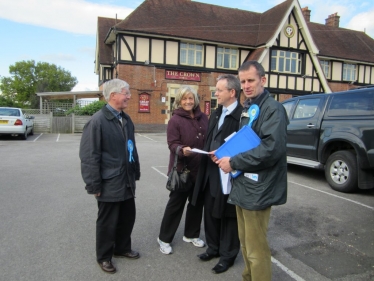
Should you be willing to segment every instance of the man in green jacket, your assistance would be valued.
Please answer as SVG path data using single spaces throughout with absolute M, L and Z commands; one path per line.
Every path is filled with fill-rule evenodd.
M 284 107 L 272 98 L 264 87 L 266 82 L 265 71 L 261 64 L 255 61 L 246 61 L 239 69 L 239 78 L 246 100 L 244 104 L 244 111 L 241 118 L 240 127 L 247 125 L 249 120 L 247 112 L 249 107 L 255 103 L 259 108 L 259 117 L 252 123 L 252 128 L 261 140 L 260 145 L 255 148 L 231 157 L 223 157 L 216 162 L 223 171 L 227 173 L 236 170 L 243 171 L 238 177 L 233 179 L 233 187 L 227 202 L 236 205 L 239 234 L 245 266 L 242 276 L 244 281 L 271 281 L 271 254 L 267 239 L 267 232 L 271 206 L 285 204 L 287 199 L 287 169 L 286 146 L 288 118 Z

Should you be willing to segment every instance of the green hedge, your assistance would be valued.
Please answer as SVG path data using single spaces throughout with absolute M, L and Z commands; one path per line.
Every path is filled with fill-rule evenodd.
M 82 107 L 79 105 L 77 105 L 71 109 L 66 113 L 67 115 L 73 113 L 77 115 L 92 115 L 101 109 L 106 103 L 105 101 L 95 101 L 91 103 L 83 107 Z

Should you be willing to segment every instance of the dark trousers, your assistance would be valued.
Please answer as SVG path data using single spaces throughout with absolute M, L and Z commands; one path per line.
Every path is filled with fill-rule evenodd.
M 131 251 L 131 235 L 135 221 L 136 211 L 134 198 L 133 198 L 119 202 L 102 202 L 98 201 L 98 216 L 96 224 L 96 248 L 97 262 L 110 261 L 114 253 L 126 253 Z
M 206 252 L 211 255 L 220 255 L 220 263 L 225 263 L 229 265 L 233 264 L 237 256 L 240 249 L 240 244 L 238 232 L 237 217 L 225 217 L 217 218 L 212 216 L 212 212 L 215 198 L 211 196 L 210 188 L 208 183 L 205 188 L 204 193 L 204 219 L 205 235 L 208 248 Z
M 183 213 L 186 202 L 188 198 L 188 203 L 186 213 L 185 223 L 184 234 L 187 238 L 198 238 L 200 234 L 201 223 L 202 219 L 203 205 L 203 201 L 200 197 L 194 207 L 190 202 L 193 194 L 193 188 L 189 191 L 185 192 L 170 192 L 169 199 L 164 214 L 161 225 L 159 237 L 160 240 L 169 244 L 173 239 L 180 223 Z

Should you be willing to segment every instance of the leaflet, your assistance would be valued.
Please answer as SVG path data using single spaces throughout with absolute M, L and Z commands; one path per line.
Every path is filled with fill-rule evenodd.
M 210 153 L 199 149 L 194 148 L 189 151 L 202 154 L 208 154 Z

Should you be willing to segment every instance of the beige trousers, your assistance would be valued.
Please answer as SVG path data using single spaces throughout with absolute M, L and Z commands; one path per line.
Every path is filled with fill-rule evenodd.
M 271 207 L 263 210 L 255 211 L 247 210 L 240 207 L 236 206 L 238 224 L 239 236 L 243 257 L 245 264 L 245 268 L 242 274 L 243 281 L 271 281 L 271 254 L 267 239 L 267 232 L 270 215 Z

